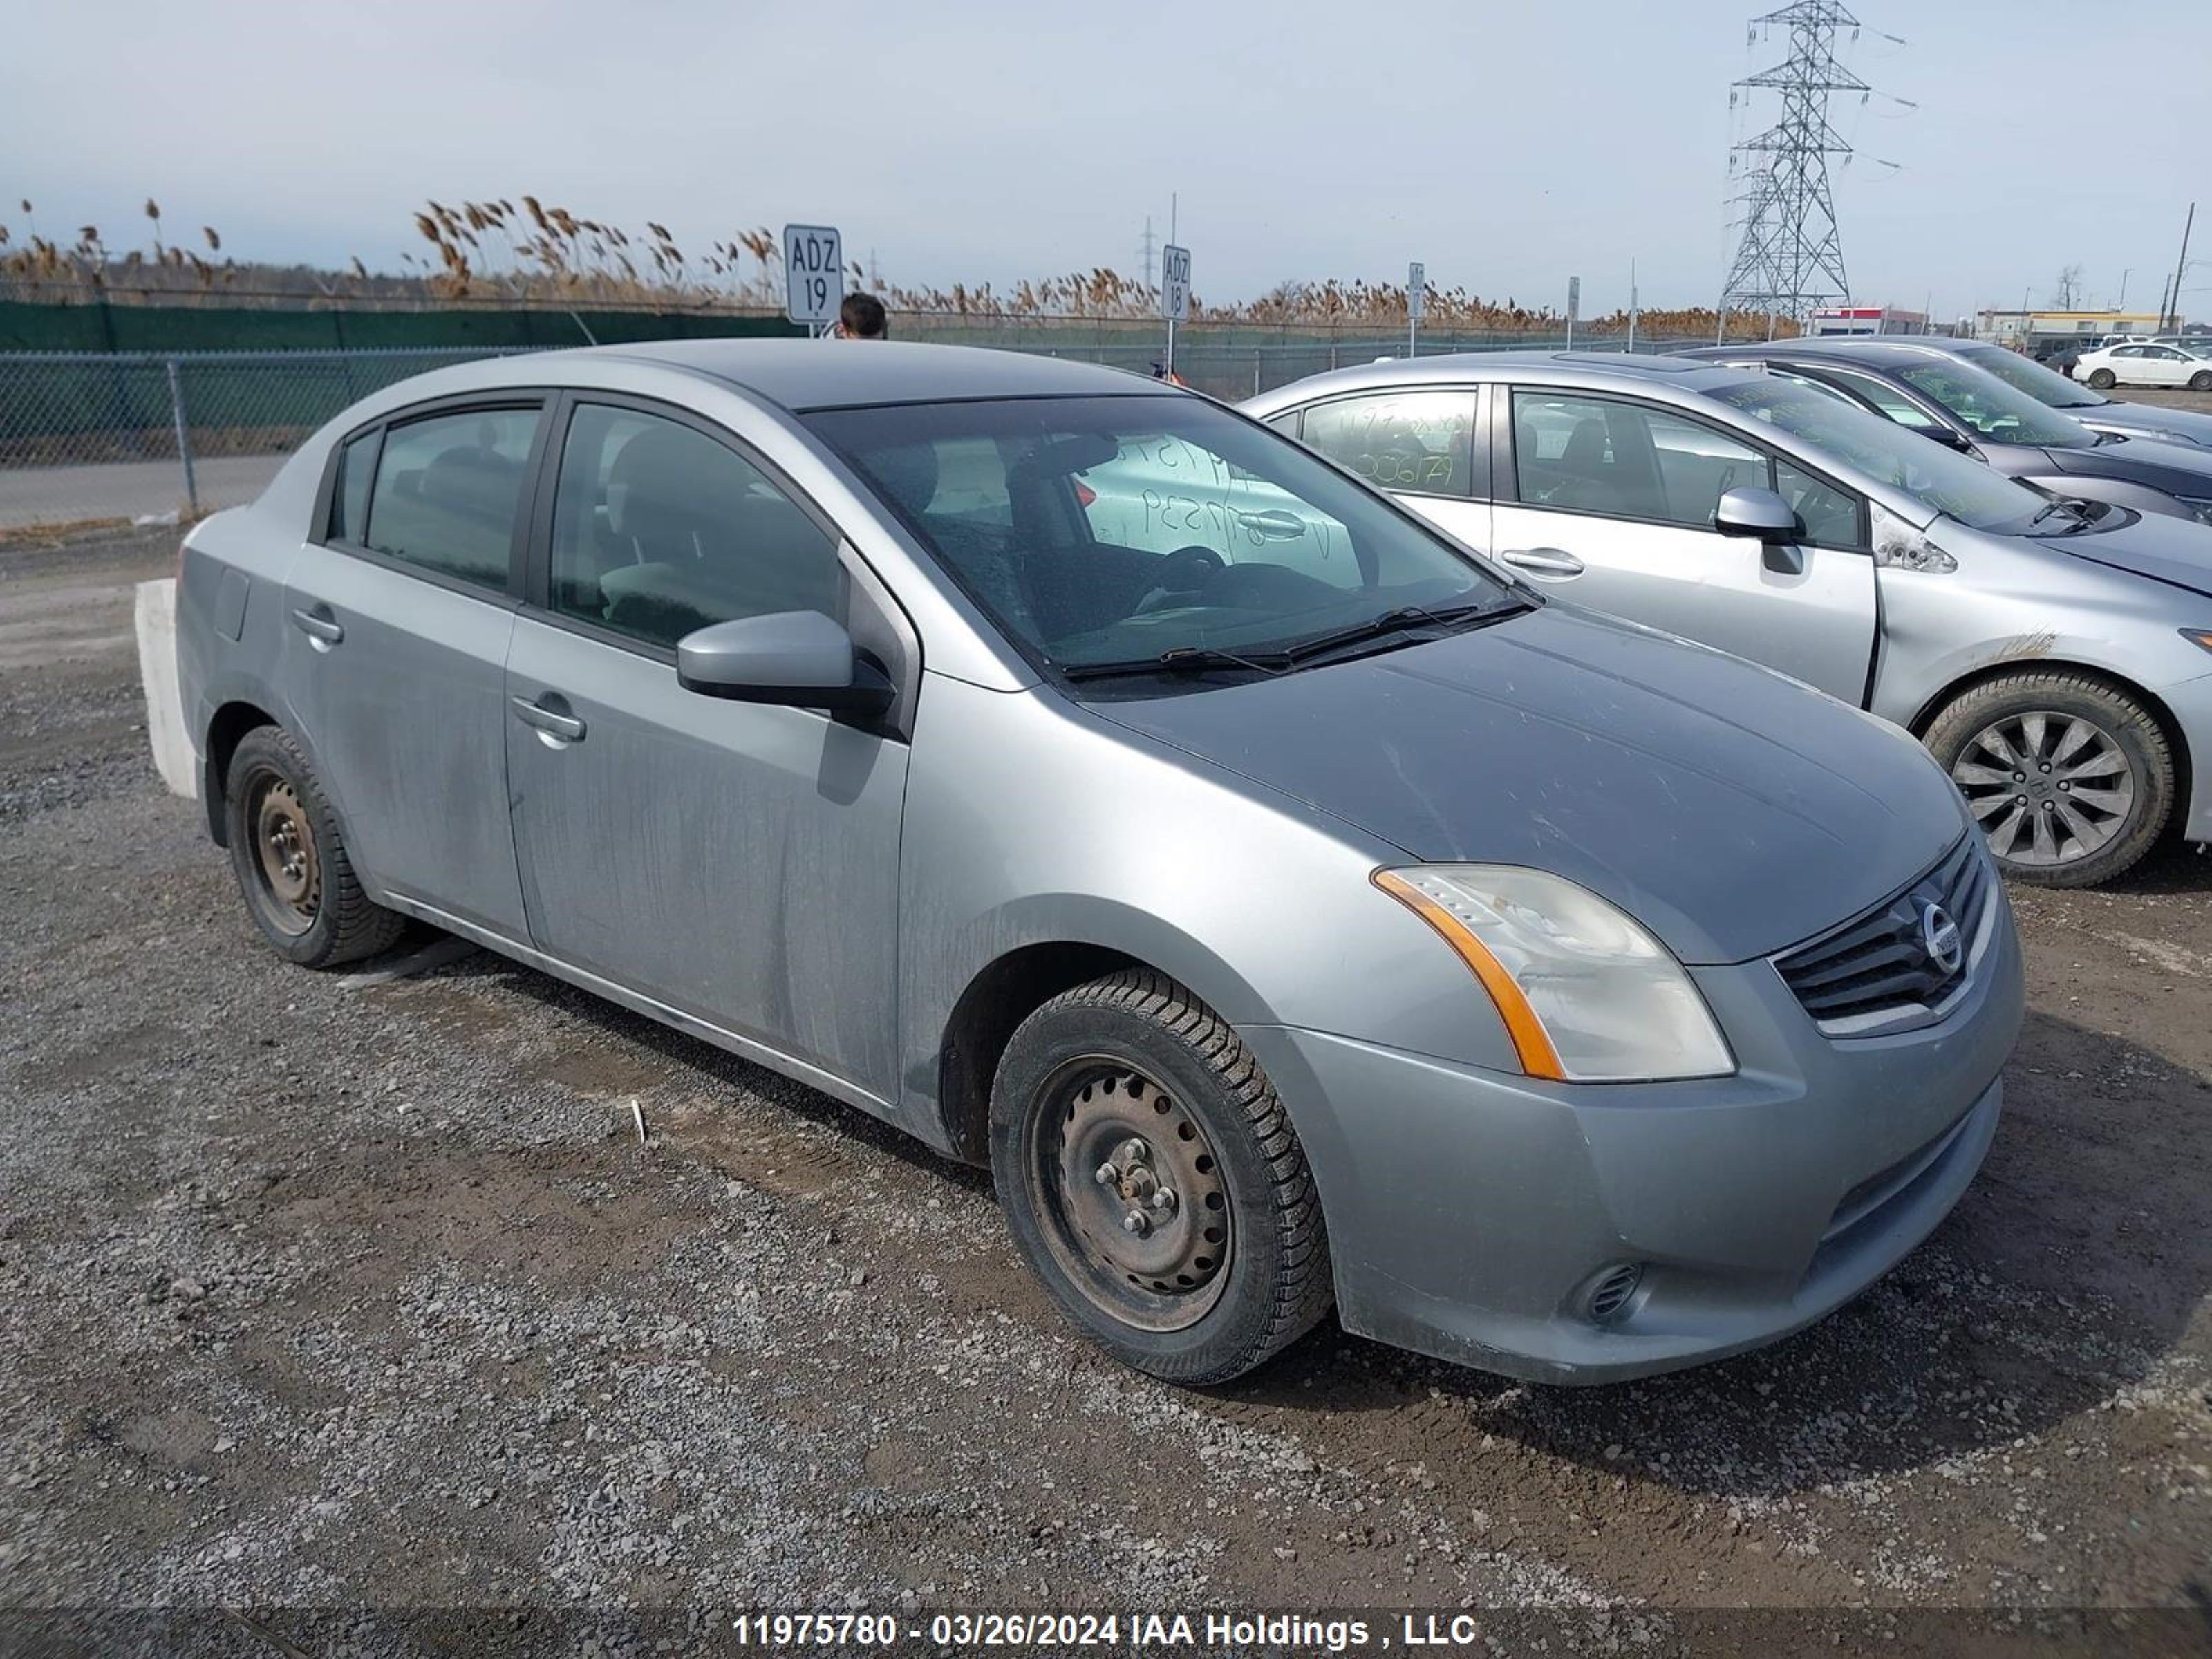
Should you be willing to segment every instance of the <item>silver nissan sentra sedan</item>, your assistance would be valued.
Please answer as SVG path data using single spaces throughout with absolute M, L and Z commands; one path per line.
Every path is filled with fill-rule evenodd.
M 1966 796 L 2004 874 L 2052 885 L 2090 885 L 2118 877 L 2166 835 L 2212 842 L 2212 526 L 2105 500 L 2086 501 L 2017 482 L 1799 377 L 1680 357 L 1516 352 L 1394 361 L 1313 377 L 1252 398 L 1243 408 L 1391 492 L 1465 544 L 1520 570 L 1543 590 L 1767 664 L 1921 736 Z
M 566 353 L 441 370 L 366 398 L 310 440 L 255 504 L 199 525 L 182 556 L 179 664 L 213 837 L 228 848 L 251 917 L 279 953 L 311 968 L 362 958 L 423 920 L 798 1079 L 992 1170 L 1018 1249 L 1074 1323 L 1129 1364 L 1186 1384 L 1236 1377 L 1336 1309 L 1356 1333 L 1528 1378 L 1591 1382 L 1665 1370 L 1774 1340 L 1856 1295 L 1923 1238 L 1957 1201 L 1989 1148 L 2023 1004 L 2020 952 L 2002 888 L 1950 780 L 1904 732 L 1769 671 L 1547 598 L 1283 436 L 1210 400 L 1091 366 L 947 347 L 697 342 Z M 1234 560 L 1107 496 L 1115 470 L 1170 470 L 1183 495 L 1246 532 Z

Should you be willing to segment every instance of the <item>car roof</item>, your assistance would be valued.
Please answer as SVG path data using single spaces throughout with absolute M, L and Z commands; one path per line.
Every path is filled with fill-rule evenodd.
M 1408 359 L 1390 358 L 1307 377 L 1247 401 L 1246 408 L 1287 406 L 1331 395 L 1429 385 L 1465 385 L 1470 381 L 1506 380 L 1539 371 L 1550 384 L 1628 388 L 1639 384 L 1668 384 L 1697 392 L 1741 380 L 1741 371 L 1676 355 L 1510 350 L 1439 354 Z
M 1802 337 L 1696 349 L 1693 356 L 1747 362 L 1796 358 L 1848 361 L 1878 368 L 1901 369 L 1933 356 L 1954 356 L 1961 348 L 1991 343 L 1936 336 L 1872 337 Z
M 626 360 L 674 368 L 728 384 L 792 412 L 861 405 L 1049 396 L 1184 395 L 1160 381 L 1099 365 L 995 349 L 890 342 L 785 339 L 712 339 L 613 344 L 546 356 Z M 547 356 L 508 360 L 518 375 L 544 373 L 521 365 L 544 363 Z

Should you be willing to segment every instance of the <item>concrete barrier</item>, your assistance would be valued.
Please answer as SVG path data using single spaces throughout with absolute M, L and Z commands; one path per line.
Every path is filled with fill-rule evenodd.
M 173 578 L 138 583 L 135 599 L 136 633 L 147 713 L 147 728 L 156 768 L 165 784 L 174 793 L 188 799 L 197 798 L 198 766 L 184 718 L 178 670 L 175 623 L 176 583 Z

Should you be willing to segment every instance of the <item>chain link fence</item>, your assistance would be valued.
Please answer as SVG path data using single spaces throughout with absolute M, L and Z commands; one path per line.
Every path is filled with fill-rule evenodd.
M 0 533 L 196 517 L 253 500 L 293 450 L 325 421 L 372 392 L 427 370 L 502 353 L 459 349 L 318 352 L 131 354 L 0 353 Z
M 430 369 L 514 350 L 456 348 L 236 353 L 0 353 L 0 538 L 143 522 L 184 521 L 253 499 L 289 456 L 314 429 L 361 397 Z M 1231 401 L 1322 371 L 1405 354 L 1402 335 L 1288 336 L 1282 331 L 1195 327 L 1180 331 L 1174 356 L 1176 374 L 1194 388 Z M 904 315 L 893 318 L 894 338 L 942 341 L 1033 352 L 1152 374 L 1165 360 L 1164 338 L 1157 325 L 1045 319 L 983 321 Z M 1423 355 L 1455 349 L 1559 349 L 1564 339 L 1522 336 L 1424 337 Z M 1621 349 L 1620 337 L 1583 337 L 1577 349 Z M 1668 342 L 1639 341 L 1638 349 L 1664 349 Z

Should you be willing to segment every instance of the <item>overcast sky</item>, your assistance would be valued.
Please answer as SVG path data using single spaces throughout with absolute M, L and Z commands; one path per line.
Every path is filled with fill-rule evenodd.
M 1563 307 L 1568 274 L 1582 275 L 1585 313 L 1626 303 L 1632 256 L 1646 307 L 1711 304 L 1723 270 L 1729 143 L 1760 126 L 1731 118 L 1729 82 L 1784 56 L 1784 38 L 1748 43 L 1743 0 L 1430 1 L 1417 7 L 1243 0 L 1184 4 L 813 4 L 736 0 L 388 0 L 345 6 L 99 3 L 15 8 L 0 57 L 0 208 L 20 235 L 17 198 L 29 197 L 47 234 L 96 222 L 115 246 L 139 240 L 149 194 L 176 228 L 214 224 L 237 257 L 396 266 L 422 201 L 522 196 L 633 228 L 656 218 L 691 252 L 740 228 L 799 220 L 838 224 L 851 258 L 873 252 L 890 282 L 1013 281 L 1105 264 L 1135 272 L 1146 214 L 1164 237 L 1174 191 L 1200 299 L 1248 299 L 1286 279 L 1400 279 L 1414 257 L 1438 285 Z M 2155 303 L 2194 191 L 2212 217 L 2204 77 L 2212 71 L 2212 3 L 2161 0 L 2086 9 L 2069 0 L 1852 0 L 1866 27 L 1844 61 L 1891 99 L 1838 98 L 1832 118 L 1860 153 L 1835 184 L 1855 298 L 1955 313 L 1981 305 L 2045 304 L 2060 267 L 2079 263 L 2092 301 Z M 2202 227 L 2184 307 L 2212 316 L 2212 223 Z

